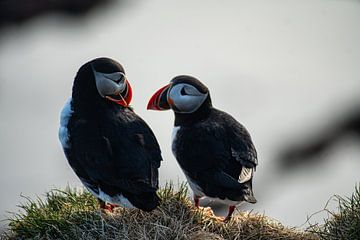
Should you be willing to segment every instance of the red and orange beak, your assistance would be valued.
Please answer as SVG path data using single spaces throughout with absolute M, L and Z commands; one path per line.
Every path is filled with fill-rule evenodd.
M 166 110 L 170 109 L 170 105 L 173 104 L 169 101 L 168 100 L 168 92 L 170 88 L 171 84 L 169 84 L 161 88 L 157 91 L 155 93 L 150 99 L 148 104 L 147 107 L 148 110 Z
M 106 96 L 106 98 L 118 104 L 124 106 L 122 107 L 127 107 L 129 106 L 132 99 L 132 88 L 128 80 L 126 78 L 125 82 L 126 86 L 122 93 L 119 93 L 119 95 L 115 97 Z

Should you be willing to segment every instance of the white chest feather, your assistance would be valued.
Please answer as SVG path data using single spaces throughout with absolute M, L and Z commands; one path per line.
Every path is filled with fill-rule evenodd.
M 253 168 L 249 168 L 243 167 L 240 175 L 238 181 L 241 183 L 247 182 L 248 181 L 252 178 L 254 169 Z
M 171 138 L 172 144 L 172 151 L 175 157 L 176 157 L 176 150 L 175 152 L 176 146 L 176 142 L 177 134 L 180 129 L 180 126 L 177 126 L 173 128 L 172 135 L 172 140 Z
M 114 196 L 110 196 L 104 192 L 99 188 L 98 189 L 98 193 L 94 192 L 91 188 L 87 187 L 87 184 L 86 182 L 82 180 L 83 183 L 87 188 L 89 192 L 90 192 L 97 198 L 101 199 L 101 200 L 109 203 L 114 204 L 120 205 L 127 208 L 134 208 L 134 207 L 127 198 L 122 195 L 123 194 L 118 194 Z
M 116 204 L 122 206 L 126 208 L 134 208 L 134 207 L 127 198 L 122 195 L 123 194 L 118 194 L 112 197 L 107 194 L 104 192 L 99 188 L 98 189 L 99 193 L 98 194 L 94 192 L 89 188 L 87 188 L 95 197 L 101 199 L 101 200 L 112 204 Z M 84 185 L 86 186 L 85 183 Z
M 69 134 L 67 126 L 70 118 L 71 118 L 73 112 L 71 108 L 71 104 L 72 98 L 70 97 L 66 102 L 61 112 L 60 117 L 59 137 L 59 139 L 61 143 L 63 148 L 69 148 Z
M 186 173 L 186 171 L 183 171 L 186 177 L 188 183 L 190 187 L 193 192 L 193 195 L 197 197 L 198 198 L 200 198 L 206 195 L 204 193 L 203 191 L 199 185 L 189 177 Z

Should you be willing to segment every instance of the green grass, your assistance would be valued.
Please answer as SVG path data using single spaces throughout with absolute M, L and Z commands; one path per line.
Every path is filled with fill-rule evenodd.
M 175 189 L 173 184 L 168 184 L 158 192 L 162 200 L 161 206 L 150 213 L 143 212 L 137 209 L 116 208 L 114 213 L 99 211 L 96 199 L 88 192 L 68 188 L 64 191 L 54 190 L 48 193 L 45 201 L 27 199 L 26 203 L 20 206 L 23 213 L 14 215 L 10 220 L 9 229 L 4 239 L 108 239 L 221 239 L 244 239 L 248 240 L 269 239 L 286 239 L 291 240 L 304 239 L 359 239 L 359 207 L 360 199 L 358 187 L 353 196 L 347 199 L 339 198 L 339 213 L 335 214 L 322 226 L 312 226 L 306 231 L 286 227 L 274 220 L 261 214 L 238 212 L 229 223 L 222 222 L 219 218 L 215 217 L 209 208 L 196 209 L 189 200 L 187 187 L 183 184 Z
M 74 225 L 80 226 L 87 222 L 97 222 L 101 220 L 101 216 L 97 212 L 97 201 L 91 194 L 86 191 L 78 191 L 68 188 L 64 191 L 54 190 L 46 194 L 46 203 L 40 199 L 35 200 L 27 199 L 26 203 L 19 206 L 23 211 L 22 213 L 14 215 L 10 221 L 9 225 L 12 232 L 16 233 L 16 235 L 22 238 L 38 239 L 55 238 L 61 238 L 62 234 L 67 232 L 71 232 Z
M 330 216 L 323 225 L 314 225 L 309 227 L 308 231 L 316 234 L 320 239 L 333 240 L 343 239 L 346 240 L 360 240 L 360 186 L 356 186 L 353 195 L 349 197 L 334 196 L 333 198 L 338 202 L 338 212 L 333 212 L 326 210 Z

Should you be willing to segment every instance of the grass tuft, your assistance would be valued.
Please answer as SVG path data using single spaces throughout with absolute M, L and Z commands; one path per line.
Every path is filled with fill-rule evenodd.
M 91 194 L 86 191 L 79 191 L 75 189 L 66 188 L 64 191 L 58 190 L 53 190 L 46 194 L 46 202 L 45 202 L 39 198 L 34 201 L 28 198 L 26 203 L 18 206 L 22 209 L 23 213 L 15 214 L 10 220 L 9 226 L 12 232 L 16 233 L 16 235 L 22 238 L 33 239 L 52 238 L 61 238 L 64 233 L 70 232 L 74 225 L 80 225 L 85 222 L 90 221 L 100 221 L 100 215 L 96 213 L 97 207 L 97 201 Z
M 335 215 L 323 226 L 313 226 L 307 231 L 303 231 L 293 228 L 289 228 L 270 218 L 260 214 L 241 212 L 235 215 L 232 220 L 226 223 L 214 216 L 210 208 L 196 209 L 190 201 L 186 184 L 182 184 L 175 189 L 174 184 L 169 183 L 159 191 L 159 195 L 162 200 L 160 207 L 149 213 L 136 209 L 125 209 L 120 207 L 115 209 L 114 213 L 100 211 L 96 200 L 90 193 L 69 188 L 63 191 L 57 190 L 50 191 L 46 196 L 46 201 L 27 199 L 27 203 L 20 205 L 24 213 L 16 214 L 10 219 L 9 230 L 5 239 L 111 239 L 210 239 L 244 239 L 248 240 L 267 239 L 307 240 L 318 239 L 359 239 L 359 202 L 360 197 L 358 188 L 352 197 L 347 199 L 340 198 L 340 213 Z
M 360 240 L 360 186 L 356 186 L 353 195 L 345 198 L 337 195 L 332 198 L 338 202 L 338 210 L 336 213 L 326 209 L 325 206 L 325 211 L 329 213 L 330 217 L 324 222 L 326 223 L 320 226 L 316 224 L 309 227 L 308 231 L 313 233 L 317 235 L 320 239 L 333 240 L 337 239 L 356 240 Z

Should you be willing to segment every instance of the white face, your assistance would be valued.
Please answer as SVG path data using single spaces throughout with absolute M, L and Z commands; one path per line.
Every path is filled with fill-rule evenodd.
M 117 95 L 123 91 L 125 90 L 126 84 L 125 80 L 126 80 L 124 73 L 120 72 L 107 73 L 97 72 L 94 68 L 93 70 L 97 89 L 99 93 L 102 97 L 110 96 L 111 95 Z
M 173 102 L 172 103 L 176 108 L 177 109 L 172 108 L 175 112 L 186 113 L 192 113 L 199 109 L 200 107 L 206 99 L 208 95 L 208 93 L 202 93 L 193 86 L 189 84 L 183 83 L 179 84 L 177 84 L 172 87 L 171 88 L 169 92 L 167 97 L 169 102 Z

